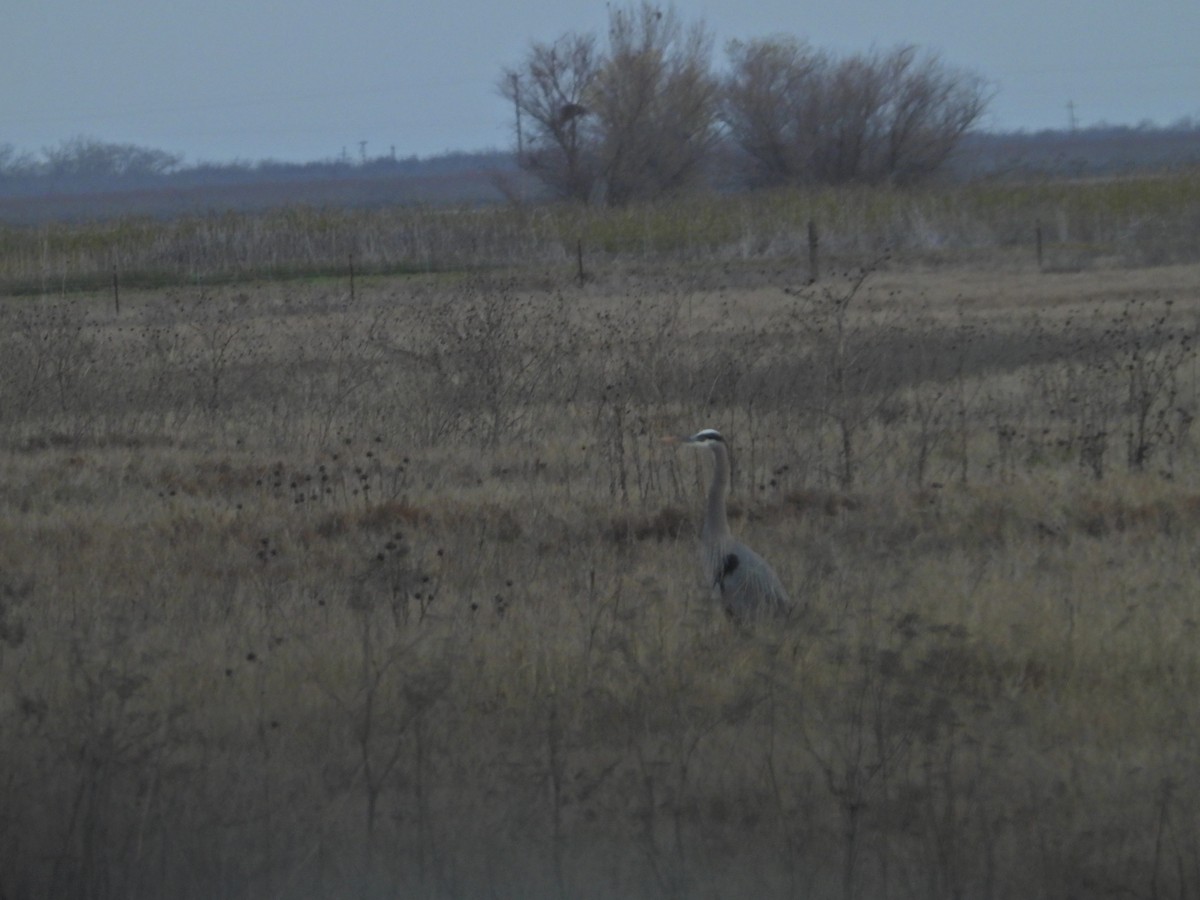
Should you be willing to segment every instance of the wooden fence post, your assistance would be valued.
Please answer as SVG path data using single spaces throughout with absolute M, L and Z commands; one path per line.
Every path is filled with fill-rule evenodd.
M 811 219 L 808 222 L 808 241 L 810 276 L 810 283 L 816 283 L 819 277 L 818 258 L 819 237 L 815 220 Z

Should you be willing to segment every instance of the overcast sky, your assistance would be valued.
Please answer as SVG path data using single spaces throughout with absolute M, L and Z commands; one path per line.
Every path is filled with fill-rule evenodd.
M 0 142 L 31 153 L 77 135 L 183 153 L 187 162 L 272 159 L 302 161 L 359 155 L 362 140 L 368 155 L 431 155 L 447 151 L 510 147 L 512 112 L 493 88 L 501 67 L 519 61 L 531 40 L 550 40 L 568 31 L 603 32 L 608 16 L 600 0 L 443 0 L 18 0 L 4 10 L 0 45 Z M 984 126 L 997 129 L 1065 127 L 1071 102 L 1078 125 L 1171 123 L 1185 116 L 1200 117 L 1200 0 L 825 0 L 706 0 L 675 5 L 684 20 L 704 19 L 716 38 L 718 62 L 727 40 L 788 33 L 817 47 L 845 53 L 909 42 L 938 51 L 948 63 L 974 69 L 997 89 Z

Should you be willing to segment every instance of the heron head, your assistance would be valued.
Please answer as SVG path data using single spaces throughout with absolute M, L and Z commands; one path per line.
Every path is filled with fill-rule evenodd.
M 719 443 L 724 445 L 725 441 L 721 434 L 715 429 L 704 429 L 691 436 L 673 435 L 664 436 L 661 441 L 665 444 L 683 445 L 700 449 L 707 448 Z
M 723 436 L 717 430 L 709 428 L 710 429 L 704 429 L 689 437 L 684 439 L 684 443 L 698 447 L 710 447 L 716 444 L 725 444 Z

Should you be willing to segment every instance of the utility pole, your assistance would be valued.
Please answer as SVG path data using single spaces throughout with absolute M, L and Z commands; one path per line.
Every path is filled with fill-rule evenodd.
M 1075 109 L 1075 104 L 1073 100 L 1069 100 L 1066 106 L 1068 114 L 1068 123 L 1070 132 L 1076 132 L 1078 124 Z
M 367 140 L 359 140 L 360 154 L 360 160 L 365 166 L 366 160 L 366 152 Z
M 523 139 L 521 115 L 520 88 L 519 75 L 515 72 L 511 73 L 515 111 L 515 122 L 517 142 L 517 153 L 518 165 L 523 158 Z

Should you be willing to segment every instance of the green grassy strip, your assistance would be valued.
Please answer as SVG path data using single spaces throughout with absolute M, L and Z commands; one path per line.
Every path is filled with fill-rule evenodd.
M 247 279 L 287 279 L 345 275 L 353 258 L 354 271 L 369 274 L 458 271 L 570 260 L 581 243 L 587 254 L 680 259 L 699 257 L 769 258 L 796 254 L 804 245 L 810 220 L 818 225 L 824 248 L 854 252 L 885 247 L 901 251 L 972 250 L 1018 246 L 1029 241 L 1040 223 L 1049 241 L 1082 244 L 1101 252 L 1130 252 L 1149 241 L 1169 247 L 1168 258 L 1195 256 L 1200 202 L 1200 168 L 1158 175 L 1093 181 L 987 182 L 906 189 L 861 187 L 793 188 L 734 195 L 694 194 L 664 202 L 611 210 L 570 206 L 464 208 L 400 207 L 370 210 L 294 207 L 259 213 L 218 213 L 161 220 L 143 217 L 25 227 L 0 227 L 0 290 L 15 294 L 104 289 L 117 271 L 122 284 L 147 287 Z

